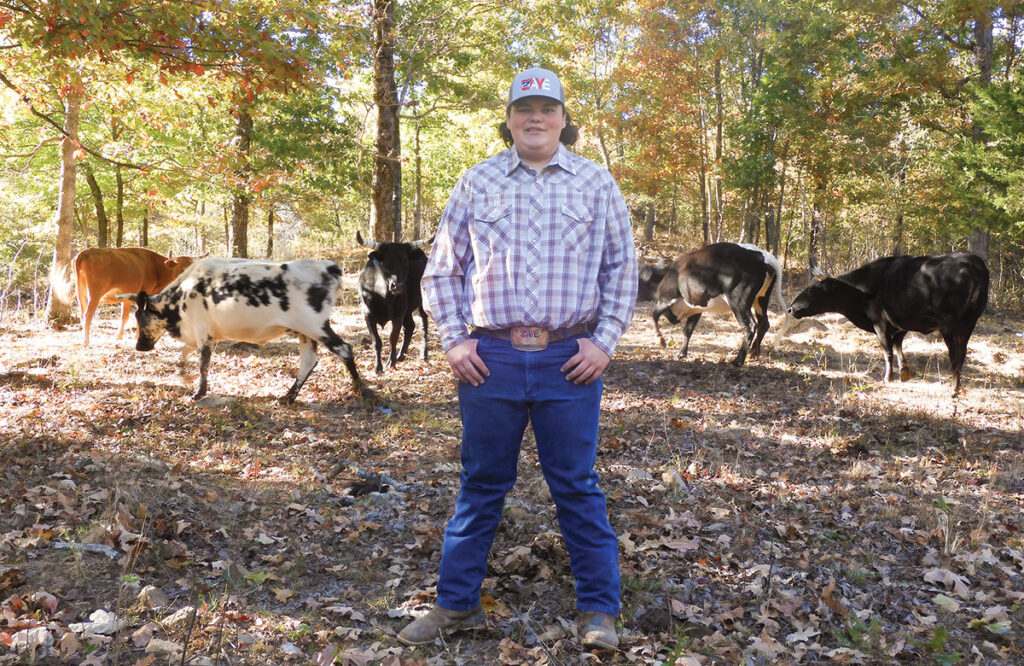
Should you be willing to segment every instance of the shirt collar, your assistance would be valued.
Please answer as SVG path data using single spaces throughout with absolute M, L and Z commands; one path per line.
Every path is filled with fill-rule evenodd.
M 567 149 L 562 143 L 559 143 L 556 153 L 548 163 L 548 165 L 554 165 L 575 176 L 577 172 L 574 158 L 574 154 Z M 521 165 L 525 167 L 525 163 L 521 160 L 515 147 L 511 146 L 505 152 L 505 176 L 511 175 L 516 168 Z

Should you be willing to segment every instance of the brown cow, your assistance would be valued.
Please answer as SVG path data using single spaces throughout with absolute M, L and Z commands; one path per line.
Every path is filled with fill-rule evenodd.
M 121 339 L 131 311 L 131 303 L 118 301 L 113 297 L 117 293 L 158 293 L 197 259 L 187 256 L 167 257 L 145 248 L 131 247 L 127 248 L 91 248 L 80 251 L 73 259 L 70 281 L 54 289 L 54 294 L 66 302 L 70 301 L 72 290 L 77 285 L 77 295 L 83 327 L 83 345 L 88 347 L 92 319 L 100 303 L 122 303 L 122 317 L 117 339 Z

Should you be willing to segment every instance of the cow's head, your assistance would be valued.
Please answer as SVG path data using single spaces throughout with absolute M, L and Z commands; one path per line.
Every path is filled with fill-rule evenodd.
M 359 243 L 372 249 L 368 256 L 364 270 L 374 271 L 378 276 L 382 287 L 390 294 L 404 294 L 409 273 L 410 261 L 425 256 L 421 247 L 433 241 L 433 237 L 414 241 L 407 243 L 392 243 L 386 242 L 364 241 L 360 234 L 357 230 L 356 238 Z
M 171 274 L 171 279 L 177 278 L 187 268 L 197 261 L 208 256 L 210 252 L 207 252 L 200 256 L 173 256 L 168 258 L 163 262 Z
M 664 276 L 668 265 L 664 262 L 655 265 L 641 264 L 638 265 L 638 287 L 636 301 L 638 302 L 651 301 L 655 299 L 659 284 Z
M 136 316 L 138 331 L 138 338 L 136 346 L 137 351 L 151 351 L 166 329 L 168 321 L 167 317 L 156 309 L 144 290 L 136 294 L 116 294 L 115 299 L 123 301 L 130 301 L 136 304 Z
M 864 294 L 852 286 L 835 278 L 827 277 L 819 277 L 819 281 L 809 286 L 799 293 L 792 303 L 788 313 L 797 318 L 802 318 L 830 312 L 837 312 L 846 313 L 859 308 L 863 309 Z

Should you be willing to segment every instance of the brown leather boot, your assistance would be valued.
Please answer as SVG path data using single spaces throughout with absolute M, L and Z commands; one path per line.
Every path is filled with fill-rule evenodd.
M 612 615 L 597 611 L 582 611 L 579 615 L 577 624 L 578 630 L 578 637 L 584 649 L 596 649 L 617 650 L 619 640 L 616 630 L 616 620 Z
M 427 644 L 433 642 L 438 637 L 462 630 L 475 628 L 485 624 L 486 616 L 481 606 L 465 611 L 453 611 L 435 605 L 427 614 L 417 619 L 405 627 L 398 635 L 398 640 L 402 643 L 410 646 Z

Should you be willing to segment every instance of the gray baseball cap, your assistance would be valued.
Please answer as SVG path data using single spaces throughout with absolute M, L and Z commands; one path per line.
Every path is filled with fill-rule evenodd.
M 510 90 L 507 107 L 521 99 L 538 96 L 553 99 L 559 102 L 564 106 L 565 100 L 563 87 L 557 75 L 550 70 L 538 67 L 533 67 L 520 73 L 514 78 Z

